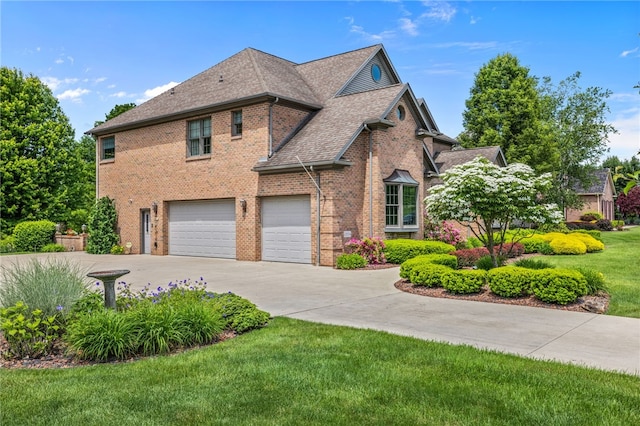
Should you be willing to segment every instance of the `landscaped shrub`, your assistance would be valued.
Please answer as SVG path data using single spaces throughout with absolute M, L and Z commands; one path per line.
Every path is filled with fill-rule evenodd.
M 531 289 L 536 298 L 548 303 L 555 303 L 564 305 L 573 302 L 580 296 L 587 294 L 587 281 L 581 273 L 575 270 L 563 269 L 545 269 L 536 271 L 536 280 L 532 282 Z
M 499 256 L 503 256 L 509 258 L 513 258 L 521 256 L 525 252 L 525 248 L 523 244 L 519 242 L 513 243 L 503 243 L 502 247 L 498 246 L 494 247 L 499 250 Z
M 15 246 L 15 239 L 12 235 L 1 239 L 0 242 L 0 253 L 11 253 L 16 251 Z
M 78 264 L 72 264 L 65 260 L 49 260 L 45 262 L 41 262 L 36 259 L 31 259 L 31 261 L 25 264 L 2 265 L 2 283 L 0 287 L 0 307 L 7 307 L 12 306 L 21 301 L 33 309 L 41 309 L 46 316 L 54 315 L 62 310 L 66 313 L 71 307 L 83 294 L 88 282 L 85 273 Z
M 62 330 L 55 315 L 47 316 L 41 309 L 30 310 L 28 305 L 19 300 L 15 305 L 0 309 L 0 328 L 8 345 L 8 350 L 7 357 L 24 358 L 37 358 L 51 353 L 55 341 L 60 337 Z
M 124 247 L 116 244 L 117 245 L 112 246 L 110 250 L 110 254 L 116 255 L 120 255 L 124 253 Z
M 544 250 L 544 246 L 548 246 L 548 242 L 543 239 L 541 235 L 536 234 L 530 237 L 525 237 L 519 241 L 524 247 L 524 253 L 538 253 Z
M 482 256 L 475 264 L 476 268 L 487 271 L 496 267 L 493 262 L 492 256 Z M 498 266 L 504 265 L 505 261 L 505 256 L 497 256 L 496 261 L 497 259 Z
M 454 270 L 446 266 L 430 263 L 423 263 L 415 266 L 412 270 L 409 277 L 410 282 L 416 286 L 437 287 L 442 286 L 442 281 L 444 276 L 454 271 Z
M 351 239 L 346 243 L 346 247 L 354 253 L 361 255 L 369 264 L 382 264 L 386 263 L 385 253 L 384 255 L 385 244 L 380 238 L 376 237 L 368 238 L 368 237 L 361 240 L 355 239 Z
M 41 220 L 39 221 L 27 221 L 17 224 L 13 232 L 15 247 L 16 251 L 29 251 L 36 252 L 40 251 L 42 247 L 52 242 L 55 234 L 55 225 L 53 222 L 45 220 Z
M 624 220 L 615 220 L 611 221 L 611 223 L 614 228 L 619 231 L 622 231 L 625 224 Z M 0 243 L 1 245 L 1 241 Z
M 451 293 L 462 294 L 478 293 L 486 283 L 486 272 L 483 270 L 456 270 L 442 276 L 442 286 Z
M 526 259 L 521 259 L 513 263 L 514 266 L 523 268 L 532 269 L 545 269 L 554 268 L 555 266 L 543 260 L 539 259 L 528 258 Z
M 577 271 L 581 273 L 586 280 L 587 290 L 587 294 L 594 295 L 600 292 L 607 292 L 607 286 L 605 280 L 605 276 L 601 272 L 588 268 L 576 268 Z
M 405 239 L 398 239 L 394 240 L 389 240 L 385 241 L 386 247 L 384 251 L 387 261 L 394 264 L 400 264 L 407 260 L 419 255 L 428 254 L 447 254 L 455 251 L 455 247 L 451 245 L 437 241 L 429 241 Z
M 484 245 L 481 240 L 476 237 L 469 237 L 466 242 L 466 247 L 469 248 L 477 248 L 484 247 Z
M 444 221 L 435 221 L 427 214 L 424 215 L 424 237 L 426 240 L 439 241 L 458 247 L 459 246 L 464 246 L 465 241 L 460 233 L 451 223 Z
M 458 262 L 458 267 L 462 268 L 474 266 L 475 264 L 481 257 L 490 255 L 486 247 L 479 247 L 477 248 L 456 250 L 456 251 L 452 253 L 457 258 Z
M 596 222 L 596 224 L 597 228 L 602 231 L 613 231 L 613 226 L 610 220 L 608 219 L 601 219 Z
M 241 333 L 254 329 L 262 327 L 269 321 L 270 314 L 257 308 L 256 305 L 248 300 L 230 292 L 221 294 L 211 293 L 206 294 L 208 298 L 207 303 L 220 310 L 222 316 L 225 320 L 225 328 Z
M 587 234 L 581 233 L 573 233 L 568 235 L 569 237 L 577 239 L 581 241 L 585 244 L 587 252 L 588 253 L 596 252 L 604 250 L 604 244 Z
M 585 254 L 587 250 L 586 244 L 581 241 L 580 239 L 568 236 L 564 236 L 560 237 L 557 237 L 549 243 L 555 254 L 564 255 L 574 255 Z
M 101 198 L 97 201 L 90 214 L 88 224 L 88 231 L 89 235 L 86 248 L 87 253 L 98 254 L 106 254 L 110 253 L 111 248 L 119 242 L 119 237 L 116 231 L 117 225 L 117 214 L 114 201 L 105 196 Z
M 223 332 L 227 320 L 221 316 L 219 311 L 203 303 L 178 303 L 173 306 L 176 311 L 176 315 L 174 327 L 177 329 L 184 346 L 191 346 L 209 343 L 213 341 Z
M 590 222 L 581 222 L 577 221 L 575 222 L 567 222 L 566 225 L 569 230 L 598 230 L 598 226 L 594 223 Z
M 57 252 L 65 252 L 66 248 L 62 245 L 54 243 L 50 243 L 42 247 L 40 251 L 44 253 Z
M 589 235 L 595 239 L 602 242 L 601 231 L 599 230 L 574 230 L 569 233 L 570 235 L 579 233 L 581 234 L 585 234 Z
M 588 211 L 590 212 L 585 212 L 580 216 L 580 220 L 583 221 L 587 222 L 596 221 L 604 218 L 603 217 L 599 212 L 592 211 Z
M 506 266 L 490 270 L 487 274 L 487 279 L 489 287 L 492 292 L 502 297 L 511 298 L 524 296 L 531 293 L 531 282 L 536 280 L 536 275 L 534 271 L 522 267 L 512 266 Z
M 348 270 L 362 268 L 367 265 L 367 260 L 359 254 L 355 253 L 349 254 L 345 253 L 340 255 L 336 258 L 336 269 L 344 269 Z
M 135 352 L 144 355 L 148 355 L 163 354 L 184 344 L 180 327 L 178 327 L 178 315 L 173 303 L 153 303 L 149 299 L 128 311 L 122 314 L 132 325 L 136 336 L 135 345 Z
M 400 267 L 400 277 L 409 280 L 411 272 L 415 266 L 427 263 L 447 266 L 453 269 L 457 269 L 457 259 L 455 256 L 447 254 L 431 254 L 427 255 L 421 255 L 403 262 Z

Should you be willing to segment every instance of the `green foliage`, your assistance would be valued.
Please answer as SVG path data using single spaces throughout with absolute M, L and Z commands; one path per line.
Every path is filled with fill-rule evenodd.
M 605 276 L 600 272 L 591 268 L 579 267 L 575 269 L 582 274 L 586 281 L 587 290 L 586 294 L 593 295 L 597 294 L 601 292 L 608 292 L 608 286 L 606 285 Z
M 540 235 L 532 235 L 534 236 L 524 238 L 520 240 L 520 243 L 524 245 L 525 253 L 536 253 L 541 252 L 546 249 L 543 248 L 544 245 L 548 246 L 548 242 L 543 239 Z
M 362 268 L 366 266 L 367 262 L 365 258 L 360 255 L 356 253 L 349 254 L 345 253 L 340 255 L 336 258 L 336 269 L 344 269 L 348 270 Z
M 563 305 L 573 302 L 580 296 L 587 294 L 587 281 L 581 273 L 575 270 L 563 269 L 542 269 L 544 270 L 532 271 L 536 276 L 531 286 L 533 294 L 539 299 L 548 303 L 555 303 Z
M 346 243 L 346 247 L 353 253 L 361 255 L 368 264 L 383 264 L 387 262 L 384 254 L 385 244 L 381 238 L 377 237 L 367 237 L 361 240 L 357 239 L 351 239 Z
M 537 176 L 530 167 L 523 164 L 514 163 L 506 167 L 501 167 L 482 157 L 478 157 L 473 160 L 451 168 L 442 175 L 443 184 L 432 187 L 429 194 L 425 199 L 426 209 L 432 217 L 438 220 L 456 220 L 462 222 L 471 222 L 477 226 L 470 228 L 489 251 L 496 266 L 498 253 L 495 249 L 497 242 L 503 239 L 511 223 L 518 219 L 528 223 L 556 223 L 562 220 L 562 214 L 554 204 L 544 204 L 538 195 L 548 192 L 552 182 L 550 175 Z
M 486 283 L 486 272 L 483 270 L 456 270 L 442 276 L 442 286 L 451 293 L 464 294 L 478 293 Z
M 16 251 L 15 246 L 15 238 L 11 235 L 0 240 L 0 253 L 11 253 Z
M 416 286 L 435 287 L 441 287 L 444 276 L 454 271 L 447 266 L 430 263 L 422 263 L 413 267 L 409 275 L 409 281 Z
M 66 248 L 62 245 L 54 243 L 50 243 L 42 247 L 40 251 L 44 253 L 61 252 L 65 252 Z
M 248 300 L 230 292 L 221 294 L 209 293 L 208 304 L 220 311 L 225 321 L 225 328 L 241 333 L 254 329 L 262 327 L 269 321 L 270 314 L 257 308 L 256 305 Z
M 12 306 L 21 301 L 33 308 L 42 310 L 46 316 L 54 315 L 62 310 L 64 312 L 68 311 L 74 303 L 82 296 L 88 281 L 84 272 L 78 264 L 74 264 L 64 260 L 55 260 L 51 259 L 42 263 L 36 259 L 31 259 L 31 261 L 25 264 L 2 265 L 2 285 L 0 285 L 0 307 Z
M 521 259 L 513 263 L 514 266 L 529 269 L 545 269 L 554 268 L 554 265 L 544 260 L 536 258 L 537 259 L 529 258 Z
M 36 252 L 40 251 L 43 246 L 52 243 L 55 232 L 55 225 L 53 222 L 45 220 L 41 220 L 39 221 L 29 221 L 21 222 L 15 226 L 13 233 L 15 244 L 15 249 L 18 251 L 31 251 Z
M 106 361 L 112 359 L 124 359 L 136 353 L 137 345 L 136 323 L 130 320 L 130 316 L 106 309 L 93 311 L 89 314 L 80 316 L 69 325 L 64 339 L 79 358 L 100 361 Z
M 638 175 L 640 172 L 640 160 L 637 156 L 633 156 L 629 159 L 620 160 L 617 156 L 608 156 L 603 162 L 601 166 L 603 168 L 607 168 L 614 172 L 613 179 L 616 193 L 621 194 L 626 193 L 625 190 L 627 183 L 634 182 L 630 189 L 637 183 Z
M 618 230 L 623 230 L 623 228 L 625 225 L 625 224 L 624 220 L 614 220 L 612 221 L 611 222 L 612 226 Z M 1 241 L 0 243 L 1 245 Z
M 139 304 L 130 310 L 122 314 L 132 325 L 136 336 L 136 353 L 140 353 L 144 355 L 151 355 L 168 353 L 169 351 L 182 345 L 183 339 L 181 327 L 177 327 L 178 317 L 177 312 L 174 308 L 173 303 L 153 303 L 150 299 L 143 303 Z
M 602 235 L 600 230 L 586 230 L 581 229 L 577 230 L 573 230 L 568 233 L 571 234 L 586 234 L 599 241 L 602 242 Z
M 117 227 L 117 214 L 114 201 L 105 196 L 99 199 L 96 203 L 89 217 L 88 230 L 89 235 L 86 249 L 87 253 L 96 254 L 108 254 L 114 245 L 118 245 L 119 237 L 116 231 Z
M 105 121 L 106 121 L 110 120 L 127 111 L 136 107 L 136 103 L 128 103 L 126 104 L 117 104 L 111 109 L 109 113 L 105 114 Z M 105 122 L 103 121 L 95 121 L 94 126 L 98 126 Z
M 502 297 L 511 298 L 524 296 L 531 293 L 531 283 L 536 280 L 536 275 L 531 270 L 516 266 L 504 266 L 506 267 L 495 268 L 488 272 L 487 277 L 488 285 L 492 292 Z
M 61 331 L 61 327 L 57 324 L 56 315 L 47 316 L 40 308 L 29 312 L 29 307 L 23 301 L 18 301 L 12 306 L 0 309 L 0 329 L 8 344 L 8 357 L 21 358 L 37 358 L 51 353 L 54 343 L 60 337 Z
M 401 264 L 407 260 L 420 255 L 429 254 L 447 254 L 455 251 L 455 247 L 445 243 L 437 241 L 429 241 L 405 239 L 386 240 L 385 254 L 387 261 L 394 264 Z
M 554 254 L 565 255 L 578 255 L 587 253 L 587 248 L 585 244 L 580 240 L 576 238 L 572 238 L 568 236 L 559 236 L 550 241 L 550 245 L 553 250 Z
M 482 241 L 479 238 L 475 237 L 469 237 L 466 242 L 466 248 L 477 248 L 484 247 L 484 245 Z
M 580 219 L 582 221 L 596 221 L 604 218 L 603 217 L 602 214 L 596 211 L 588 211 L 581 214 Z
M 174 325 L 181 337 L 183 345 L 188 346 L 198 345 L 211 343 L 223 332 L 226 321 L 221 315 L 219 311 L 203 303 L 178 303 L 173 306 L 176 310 L 176 319 Z
M 86 225 L 88 223 L 89 215 L 89 211 L 86 209 L 78 209 L 71 212 L 68 217 L 65 221 L 67 227 L 72 229 L 79 233 L 82 231 L 82 225 Z M 95 197 L 92 197 L 92 201 L 95 202 Z
M 124 247 L 119 245 L 113 245 L 110 250 L 110 254 L 116 255 L 120 255 L 124 253 Z
M 435 264 L 447 266 L 452 269 L 456 269 L 458 265 L 457 259 L 455 256 L 447 254 L 431 254 L 427 255 L 421 255 L 403 262 L 400 267 L 400 277 L 404 279 L 409 280 L 412 270 L 417 266 L 423 264 Z
M 0 221 L 0 230 L 8 234 L 19 221 L 48 219 L 58 222 L 64 220 L 70 212 L 82 204 L 81 196 L 84 190 L 85 179 L 81 162 L 76 151 L 73 128 L 50 89 L 33 75 L 25 76 L 20 70 L 1 67 L 0 72 L 0 114 L 2 118 L 0 129 L 0 157 L 2 164 L 0 171 L 0 203 L 2 210 Z
M 488 271 L 494 268 L 504 265 L 506 259 L 502 256 L 497 257 L 498 266 L 495 266 L 493 260 L 491 256 L 483 256 L 475 262 L 475 266 L 479 269 L 483 270 Z
M 583 242 L 586 247 L 587 253 L 591 253 L 601 251 L 605 248 L 602 242 L 597 240 L 589 235 L 584 233 L 577 232 L 569 234 L 569 238 L 570 237 L 577 239 Z

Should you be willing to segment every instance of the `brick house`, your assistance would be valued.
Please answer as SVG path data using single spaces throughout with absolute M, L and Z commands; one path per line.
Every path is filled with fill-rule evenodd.
M 422 238 L 422 203 L 430 180 L 438 177 L 438 154 L 449 150 L 458 143 L 440 132 L 424 100 L 416 98 L 409 84 L 402 83 L 382 44 L 299 64 L 250 48 L 242 51 L 156 97 L 88 131 L 97 140 L 97 194 L 115 199 L 122 245 L 130 243 L 132 253 L 216 257 L 255 261 L 261 260 L 333 265 L 348 238 L 369 236 Z
M 598 212 L 606 219 L 615 220 L 615 199 L 616 193 L 610 169 L 605 169 L 595 170 L 593 177 L 592 184 L 586 188 L 579 184 L 573 187 L 583 204 L 581 209 L 565 209 L 565 217 L 568 222 L 579 220 L 581 215 L 587 212 Z

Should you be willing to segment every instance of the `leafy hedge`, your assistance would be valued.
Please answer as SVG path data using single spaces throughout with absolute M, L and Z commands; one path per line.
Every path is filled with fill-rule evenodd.
M 55 223 L 45 220 L 38 221 L 27 221 L 17 224 L 13 232 L 15 251 L 32 251 L 36 252 L 41 250 L 46 245 L 52 243 L 55 233 Z
M 416 286 L 439 287 L 442 285 L 443 277 L 453 271 L 453 269 L 443 265 L 428 263 L 423 263 L 414 267 L 410 272 L 409 281 Z
M 404 279 L 410 279 L 411 271 L 417 266 L 423 264 L 437 264 L 447 266 L 452 269 L 456 269 L 458 266 L 456 257 L 448 254 L 430 254 L 428 255 L 421 255 L 403 262 L 400 267 L 400 277 Z
M 577 255 L 584 254 L 588 251 L 586 245 L 579 239 L 566 236 L 557 237 L 549 243 L 555 254 L 566 255 Z
M 524 296 L 530 294 L 532 282 L 535 278 L 535 273 L 530 269 L 514 266 L 506 266 L 490 270 L 487 275 L 488 285 L 492 292 L 502 297 L 511 298 Z
M 539 299 L 545 302 L 551 303 L 555 303 L 564 305 L 573 302 L 579 297 L 587 294 L 587 281 L 581 273 L 575 270 L 561 269 L 545 269 L 535 271 L 535 280 L 532 284 L 532 293 Z
M 367 261 L 364 257 L 357 253 L 347 254 L 340 254 L 336 259 L 336 268 L 339 269 L 351 270 L 365 267 L 367 265 Z
M 401 264 L 405 261 L 420 255 L 431 254 L 447 254 L 455 251 L 455 247 L 445 243 L 437 241 L 429 241 L 405 239 L 386 240 L 384 252 L 388 263 Z
M 458 294 L 470 294 L 479 292 L 486 283 L 486 272 L 483 270 L 457 270 L 455 271 L 450 271 L 442 276 L 442 286 L 450 292 Z

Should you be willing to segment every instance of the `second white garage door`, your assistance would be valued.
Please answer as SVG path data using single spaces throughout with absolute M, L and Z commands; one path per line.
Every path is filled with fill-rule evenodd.
M 311 263 L 311 224 L 310 201 L 309 196 L 291 196 L 289 197 L 279 197 L 263 198 L 262 203 L 262 260 L 267 261 L 298 263 Z
M 236 228 L 234 200 L 217 200 L 210 201 L 172 202 L 169 207 L 169 255 L 176 255 L 227 258 L 236 259 Z

